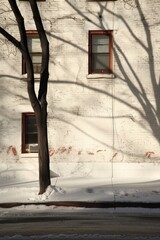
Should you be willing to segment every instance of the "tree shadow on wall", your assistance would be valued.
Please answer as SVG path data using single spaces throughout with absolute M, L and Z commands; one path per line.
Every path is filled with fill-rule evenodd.
M 151 31 L 150 26 L 147 20 L 144 12 L 138 0 L 134 0 L 134 6 L 139 17 L 141 25 L 145 35 L 143 39 L 139 38 L 141 37 L 135 33 L 131 25 L 126 20 L 122 15 L 119 15 L 112 11 L 107 8 L 107 3 L 95 2 L 99 6 L 99 10 L 98 14 L 90 11 L 88 15 L 82 12 L 74 6 L 70 1 L 66 0 L 66 1 L 77 13 L 83 19 L 92 23 L 96 27 L 94 28 L 105 29 L 102 19 L 101 20 L 100 15 L 103 16 L 103 13 L 107 12 L 115 18 L 119 19 L 124 25 L 128 32 L 130 37 L 135 44 L 135 50 L 137 47 L 145 52 L 148 64 L 146 65 L 148 73 L 147 80 L 150 78 L 150 85 L 152 88 L 153 95 L 151 99 L 147 91 L 146 83 L 142 76 L 138 74 L 124 50 L 121 46 L 120 39 L 117 41 L 115 36 L 114 45 L 114 55 L 117 68 L 114 73 L 115 77 L 123 84 L 125 84 L 132 95 L 135 99 L 133 103 L 129 101 L 119 94 L 116 95 L 106 89 L 99 88 L 94 85 L 83 83 L 80 81 L 55 80 L 51 80 L 50 83 L 54 84 L 63 85 L 73 85 L 84 88 L 97 93 L 102 94 L 115 100 L 119 103 L 138 114 L 143 121 L 136 121 L 137 124 L 147 132 L 151 132 L 157 141 L 160 142 L 160 130 L 159 126 L 160 122 L 160 100 L 159 102 L 160 86 L 159 79 L 157 79 L 156 74 L 154 57 L 154 49 Z M 60 121 L 63 121 L 87 135 L 87 136 L 108 147 L 113 149 L 113 146 L 110 146 L 103 142 L 98 138 L 87 133 L 82 129 L 74 124 L 66 120 L 59 118 L 56 119 Z M 50 36 L 59 40 L 66 44 L 68 44 L 75 48 L 76 48 L 85 53 L 88 54 L 88 53 L 85 47 L 83 48 L 74 42 L 64 39 L 51 33 Z M 112 119 L 118 119 L 126 117 L 131 119 L 133 117 L 128 110 L 128 113 L 125 115 L 111 116 Z M 97 23 L 94 22 L 92 17 L 97 18 Z M 71 111 L 63 109 L 64 112 L 69 112 L 75 114 Z M 115 148 L 116 152 L 121 150 L 117 148 Z M 99 116 L 87 116 L 88 117 L 101 117 Z M 130 155 L 130 152 L 125 152 L 125 154 Z M 109 118 L 109 116 L 105 116 L 104 118 Z M 137 153 L 136 157 L 140 157 Z M 139 104 L 135 104 L 136 101 Z M 139 64 L 141 65 L 141 61 Z
M 107 12 L 114 17 L 120 19 L 124 25 L 127 29 L 130 36 L 141 49 L 147 54 L 148 58 L 148 68 L 151 81 L 152 88 L 154 95 L 153 101 L 151 101 L 146 90 L 145 81 L 141 79 L 141 78 L 135 70 L 132 65 L 125 52 L 120 45 L 120 41 L 114 41 L 114 52 L 116 64 L 118 65 L 120 72 L 119 74 L 114 72 L 116 78 L 120 80 L 128 86 L 128 88 L 134 97 L 138 102 L 141 106 L 134 105 L 126 99 L 125 99 L 120 95 L 115 95 L 105 89 L 99 88 L 93 85 L 83 83 L 75 81 L 68 81 L 64 80 L 60 81 L 55 80 L 51 80 L 50 83 L 54 84 L 65 85 L 73 85 L 87 89 L 94 92 L 97 92 L 113 99 L 123 105 L 129 108 L 127 109 L 133 110 L 139 114 L 143 120 L 147 121 L 154 136 L 159 143 L 160 139 L 160 130 L 159 126 L 160 116 L 160 100 L 159 102 L 160 86 L 159 79 L 157 80 L 156 76 L 155 65 L 153 55 L 153 43 L 149 24 L 138 0 L 135 0 L 135 4 L 137 7 L 137 13 L 139 16 L 146 38 L 146 45 L 135 33 L 132 28 L 126 20 L 121 16 L 112 11 L 107 8 L 108 4 L 107 2 L 102 3 L 100 2 L 93 3 L 98 5 L 99 9 L 98 13 L 90 11 L 89 9 L 87 13 L 80 12 L 82 11 L 78 9 L 68 0 L 66 1 L 77 13 L 83 19 L 91 23 L 96 27 L 94 28 L 105 29 L 103 22 L 103 14 Z M 65 39 L 61 37 L 55 35 L 51 33 L 49 37 L 56 38 L 63 43 L 68 44 L 77 49 L 83 52 L 88 53 L 86 49 L 71 41 Z M 66 121 L 66 123 L 71 125 L 81 131 L 89 137 L 95 140 L 108 147 L 113 148 L 113 146 L 110 146 L 91 135 L 87 133 L 74 124 Z M 111 116 L 112 119 L 123 118 L 127 116 L 122 116 Z M 139 125 L 147 130 L 145 125 L 141 124 L 141 122 L 138 122 Z M 98 22 L 93 21 L 96 17 Z M 131 78 L 128 71 L 132 73 Z M 118 1 L 114 3 L 118 5 Z M 90 117 L 100 117 L 98 116 L 92 116 Z M 120 149 L 116 149 L 114 150 L 120 151 Z M 58 119 L 62 121 L 66 120 L 59 119 Z M 109 118 L 107 115 L 105 118 Z M 130 114 L 128 113 L 128 117 Z
M 146 40 L 146 44 L 138 37 L 134 33 L 131 28 L 125 20 L 121 16 L 121 19 L 130 33 L 133 38 L 139 46 L 144 52 L 146 56 L 147 68 L 148 74 L 147 78 L 150 78 L 149 92 L 148 94 L 147 90 L 147 84 L 145 80 L 145 75 L 144 77 L 140 77 L 132 65 L 127 56 L 121 47 L 119 43 L 114 42 L 115 48 L 115 58 L 120 70 L 121 76 L 118 76 L 122 82 L 126 83 L 133 96 L 137 99 L 139 103 L 141 108 L 137 109 L 142 119 L 144 119 L 149 125 L 153 135 L 160 143 L 160 103 L 159 99 L 160 93 L 160 83 L 159 79 L 157 79 L 156 75 L 155 64 L 153 44 L 152 37 L 149 24 L 139 2 L 139 0 L 135 0 L 137 8 L 137 12 L 141 20 Z M 153 100 L 149 94 L 149 93 L 153 93 Z M 128 72 L 132 73 L 131 78 L 128 73 Z M 145 127 L 142 123 L 140 127 Z M 142 65 L 141 61 L 139 64 Z

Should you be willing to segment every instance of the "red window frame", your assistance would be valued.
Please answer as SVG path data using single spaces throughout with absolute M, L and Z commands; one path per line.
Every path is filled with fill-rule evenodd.
M 34 39 L 34 37 L 38 38 L 39 37 L 38 32 L 37 30 L 28 30 L 26 31 L 27 37 L 33 37 Z M 22 55 L 22 74 L 26 74 L 27 73 L 26 68 L 26 63 L 24 58 L 23 57 Z M 34 55 L 36 55 L 39 56 L 37 55 L 42 56 L 42 52 L 37 52 L 39 53 L 34 53 Z M 40 71 L 39 71 L 35 73 L 40 73 Z
M 88 62 L 89 64 L 88 69 L 88 73 L 91 74 L 112 74 L 113 70 L 113 31 L 111 30 L 96 30 L 92 31 L 89 31 L 89 54 L 88 58 L 89 58 Z M 105 35 L 109 37 L 109 53 L 108 51 L 109 59 L 109 65 L 108 70 L 97 71 L 93 69 L 93 61 L 92 40 L 93 36 L 96 36 L 94 35 L 98 36 Z
M 30 151 L 27 151 L 26 146 L 28 143 L 26 143 L 26 133 L 27 129 L 26 131 L 27 125 L 26 121 L 27 123 L 27 117 L 31 116 L 35 116 L 36 115 L 32 112 L 24 112 L 26 113 L 22 113 L 22 153 L 30 153 Z M 38 140 L 37 143 L 34 143 L 38 145 Z

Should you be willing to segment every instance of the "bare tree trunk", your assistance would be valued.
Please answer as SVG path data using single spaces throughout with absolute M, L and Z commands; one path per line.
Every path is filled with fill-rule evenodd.
M 39 158 L 39 194 L 40 194 L 44 193 L 47 187 L 51 184 L 50 180 L 50 176 L 49 157 L 48 141 L 47 126 L 47 103 L 45 99 L 41 102 L 41 106 L 40 111 L 36 111 L 35 109 L 36 120 L 37 122 L 38 140 Z
M 39 194 L 40 194 L 44 193 L 46 189 L 50 184 L 50 179 L 49 158 L 48 140 L 47 127 L 47 100 L 46 102 L 47 89 L 49 74 L 48 70 L 49 64 L 49 43 L 46 36 L 45 31 L 43 27 L 42 20 L 39 12 L 38 7 L 34 0 L 29 0 L 33 15 L 33 16 L 35 23 L 39 36 L 41 42 L 42 52 L 42 62 L 40 78 L 40 84 L 38 96 L 39 107 L 38 108 L 33 106 L 33 108 L 35 112 L 37 124 L 38 131 L 38 135 L 39 157 L 39 179 L 40 189 Z
M 28 92 L 30 100 L 33 110 L 34 110 L 36 119 L 38 136 L 38 148 L 39 168 L 39 194 L 43 194 L 46 190 L 47 187 L 51 184 L 50 177 L 50 172 L 49 161 L 50 163 L 49 157 L 48 140 L 47 121 L 47 107 L 46 94 L 44 91 L 42 94 L 41 101 L 40 101 L 36 98 L 35 97 L 33 89 L 34 87 L 32 78 L 34 78 L 33 74 L 30 81 L 28 77 L 27 85 L 28 83 Z

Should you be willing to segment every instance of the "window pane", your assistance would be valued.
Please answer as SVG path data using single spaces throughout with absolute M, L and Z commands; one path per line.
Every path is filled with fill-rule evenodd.
M 32 132 L 37 133 L 37 127 L 35 123 L 35 125 L 31 124 L 30 124 L 26 126 L 26 129 L 27 133 L 34 133 Z
M 33 37 L 28 37 L 28 43 L 29 51 L 32 52 L 42 52 L 40 43 L 40 39 L 36 37 L 35 38 Z
M 38 38 L 33 38 L 32 41 L 32 52 L 41 52 L 42 51 L 41 48 L 40 39 Z
M 41 69 L 42 56 L 40 55 L 33 55 L 31 56 L 32 58 L 34 73 L 40 73 Z
M 36 64 L 38 63 L 34 64 L 33 63 L 33 67 L 34 73 L 40 73 L 41 71 L 41 64 Z
M 34 134 L 30 133 L 32 134 L 26 134 L 26 139 L 25 137 L 26 144 L 33 144 L 34 143 L 35 145 L 38 141 L 37 136 L 37 132 L 36 134 L 32 133 Z
M 33 63 L 37 63 L 41 64 L 42 60 L 42 56 L 40 55 L 32 55 L 32 61 Z
M 109 72 L 110 68 L 109 70 L 109 54 L 93 54 L 92 57 L 92 72 Z
M 36 120 L 34 115 L 29 115 L 27 116 L 26 117 L 26 125 L 31 124 L 36 124 Z
M 109 51 L 109 45 L 93 45 L 92 50 L 93 53 L 108 53 Z
M 109 36 L 107 35 L 92 35 L 92 44 L 95 45 L 100 45 L 103 44 L 101 45 L 108 44 L 109 46 Z
M 26 132 L 25 134 L 26 144 L 31 143 L 37 143 L 37 131 L 36 120 L 34 115 L 30 115 L 26 116 Z

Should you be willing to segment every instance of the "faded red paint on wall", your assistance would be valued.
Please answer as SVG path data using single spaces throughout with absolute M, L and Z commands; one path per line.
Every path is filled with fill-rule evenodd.
M 97 150 L 97 153 L 104 151 L 105 150 Z
M 99 154 L 103 152 L 107 152 L 107 149 L 99 149 L 94 151 L 76 150 L 71 146 L 67 147 L 64 146 L 60 147 L 56 149 L 52 149 L 49 151 L 49 155 L 52 156 L 58 154 L 68 154 L 72 152 L 72 151 L 76 154 L 80 156 L 80 155 L 85 154 L 92 156 L 98 154 Z M 145 155 L 148 159 L 152 159 L 154 154 L 156 154 L 153 151 L 149 151 L 145 153 Z M 16 154 L 16 148 L 15 150 L 13 146 L 9 146 L 8 150 L 6 151 L 8 152 L 12 149 L 13 154 L 16 156 L 17 152 Z M 114 152 L 116 153 L 113 153 L 113 154 L 111 158 L 111 162 L 118 154 L 118 152 Z M 159 157 L 158 159 L 160 160 Z M 144 156 L 143 154 L 142 156 Z M 157 158 L 156 159 L 157 161 Z
M 56 149 L 52 149 L 49 151 L 49 155 L 52 156 L 55 154 L 61 154 L 65 153 L 69 154 L 72 150 L 72 146 L 67 147 L 61 146 L 63 147 L 59 147 L 59 148 L 55 150 Z
M 119 154 L 117 152 L 113 154 L 112 159 L 113 159 Z
M 78 156 L 76 157 L 80 157 L 80 155 L 85 156 L 83 157 L 87 158 L 87 156 L 93 159 L 97 154 L 99 155 L 107 153 L 107 149 L 96 149 L 92 151 L 74 149 L 74 147 L 72 146 L 62 146 L 56 149 L 53 149 L 55 148 L 49 150 L 49 154 L 51 158 L 52 156 L 57 155 L 64 155 L 64 159 L 65 157 L 67 160 L 67 155 L 72 153 L 73 154 Z M 148 151 L 144 153 L 142 153 L 141 157 L 138 162 L 141 163 L 141 158 L 143 158 L 142 160 L 147 162 L 148 161 L 156 164 L 160 164 L 160 156 L 156 153 L 152 151 Z M 5 152 L 11 159 L 12 157 L 14 161 L 15 160 L 19 159 L 19 154 L 15 146 L 13 145 L 11 145 L 6 148 L 7 147 L 1 147 L 0 149 L 0 153 L 4 153 Z M 108 156 L 106 157 L 110 158 L 110 161 L 114 161 L 112 160 L 117 157 L 119 153 L 118 152 L 116 152 L 111 156 L 106 155 Z M 28 157 L 30 157 L 29 154 Z
M 19 155 L 17 153 L 17 152 L 16 148 L 12 145 L 10 145 L 7 149 L 7 154 L 11 153 L 10 152 L 15 156 Z
M 149 151 L 145 153 L 145 155 L 147 158 L 151 158 L 153 154 L 156 154 L 153 152 Z
M 17 151 L 15 147 L 12 147 L 12 152 L 14 156 L 17 156 Z
M 87 152 L 89 156 L 90 155 L 94 155 L 94 153 L 92 152 Z
M 61 146 L 63 147 L 60 147 L 56 149 L 52 149 L 49 151 L 49 155 L 52 156 L 58 154 L 67 154 L 72 153 L 70 152 L 74 150 L 72 146 L 67 147 Z M 95 152 L 91 151 L 87 151 L 77 150 L 76 153 L 77 155 L 86 154 L 91 155 L 95 155 L 96 153 L 105 152 L 106 152 L 106 149 L 97 149 L 99 150 L 95 150 Z M 118 153 L 114 153 L 113 157 L 111 158 L 113 159 Z
M 11 149 L 12 149 L 12 145 L 10 145 L 7 149 L 7 153 L 8 155 Z

